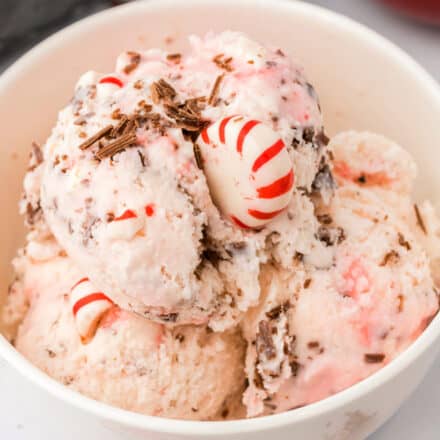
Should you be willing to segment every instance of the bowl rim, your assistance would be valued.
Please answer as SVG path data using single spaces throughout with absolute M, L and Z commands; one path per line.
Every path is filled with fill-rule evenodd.
M 260 432 L 305 421 L 342 407 L 357 399 L 370 393 L 402 372 L 427 351 L 434 348 L 434 342 L 440 338 L 440 313 L 433 320 L 425 331 L 402 353 L 394 360 L 377 372 L 360 382 L 330 397 L 298 409 L 256 418 L 227 421 L 191 421 L 165 418 L 140 414 L 109 405 L 90 398 L 68 388 L 50 377 L 31 363 L 12 346 L 4 337 L 0 334 L 0 355 L 24 376 L 54 396 L 81 410 L 106 420 L 142 430 L 148 430 L 161 433 L 213 437 L 242 433 Z M 298 1 L 294 2 L 287 0 L 211 0 L 209 4 L 226 7 L 261 6 L 265 4 L 271 7 L 308 16 L 314 16 L 344 31 L 355 35 L 375 49 L 392 58 L 418 80 L 440 105 L 440 85 L 414 59 L 393 43 L 367 27 L 349 18 L 319 6 Z M 65 38 L 81 34 L 83 30 L 117 17 L 129 16 L 136 12 L 146 12 L 178 5 L 177 0 L 146 0 L 126 4 L 99 12 L 76 22 L 60 30 L 47 38 L 23 55 L 0 76 L 0 93 L 8 88 L 17 72 L 31 65 Z M 207 6 L 206 0 L 187 0 L 184 7 Z

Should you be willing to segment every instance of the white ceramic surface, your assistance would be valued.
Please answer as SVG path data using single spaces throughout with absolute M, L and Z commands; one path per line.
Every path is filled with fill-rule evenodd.
M 3 184 L 0 189 L 3 214 L 0 218 L 0 288 L 4 293 L 10 275 L 9 262 L 22 238 L 23 230 L 16 210 L 29 144 L 32 139 L 43 142 L 55 120 L 57 110 L 71 97 L 73 84 L 80 73 L 90 68 L 106 71 L 110 70 L 115 56 L 125 48 L 139 49 L 150 46 L 161 46 L 176 50 L 184 46 L 184 35 L 228 28 L 244 30 L 257 39 L 282 46 L 303 64 L 311 81 L 316 85 L 325 114 L 326 124 L 330 133 L 349 128 L 376 130 L 394 138 L 414 154 L 421 170 L 417 195 L 439 201 L 440 176 L 436 172 L 435 154 L 440 143 L 440 91 L 437 84 L 413 61 L 390 43 L 352 21 L 313 6 L 295 2 L 246 0 L 182 1 L 158 0 L 135 3 L 107 11 L 78 23 L 50 38 L 23 57 L 0 78 L 0 174 Z M 119 431 L 127 432 L 130 438 L 167 439 L 226 436 L 230 439 L 263 439 L 270 436 L 275 439 L 300 439 L 355 440 L 364 438 L 388 418 L 419 383 L 435 357 L 440 337 L 440 317 L 437 317 L 423 335 L 398 359 L 370 378 L 331 398 L 292 412 L 251 420 L 209 423 L 174 421 L 130 413 L 95 402 L 69 390 L 49 378 L 31 365 L 1 337 L 0 354 L 25 376 L 60 398 Z M 165 37 L 171 37 L 172 43 L 166 43 Z

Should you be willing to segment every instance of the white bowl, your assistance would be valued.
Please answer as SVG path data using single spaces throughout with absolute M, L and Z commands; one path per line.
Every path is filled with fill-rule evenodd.
M 10 261 L 23 237 L 22 219 L 18 216 L 16 207 L 31 139 L 43 142 L 54 124 L 57 112 L 69 99 L 76 79 L 82 72 L 91 68 L 111 72 L 115 56 L 122 50 L 161 46 L 176 50 L 183 47 L 186 34 L 233 28 L 246 32 L 256 39 L 281 46 L 302 63 L 312 83 L 316 85 L 325 115 L 327 129 L 331 133 L 350 128 L 378 131 L 396 140 L 413 153 L 422 172 L 417 185 L 417 197 L 439 198 L 440 178 L 435 160 L 440 142 L 440 90 L 434 80 L 406 54 L 375 33 L 343 17 L 314 6 L 297 2 L 272 1 L 218 0 L 207 2 L 202 0 L 138 2 L 103 12 L 66 28 L 33 49 L 12 66 L 0 79 L 0 173 L 3 183 L 0 189 L 3 213 L 0 219 L 0 269 L 1 291 L 6 293 L 6 282 L 10 276 Z M 254 419 L 226 422 L 194 422 L 164 419 L 131 413 L 91 400 L 55 382 L 24 359 L 4 338 L 0 336 L 0 354 L 25 376 L 56 396 L 121 431 L 139 438 L 191 439 L 224 436 L 231 439 L 264 439 L 270 435 L 275 439 L 302 439 L 353 440 L 365 438 L 393 414 L 420 382 L 436 356 L 440 330 L 440 317 L 437 317 L 415 343 L 396 360 L 368 379 L 332 397 L 306 407 L 277 415 Z

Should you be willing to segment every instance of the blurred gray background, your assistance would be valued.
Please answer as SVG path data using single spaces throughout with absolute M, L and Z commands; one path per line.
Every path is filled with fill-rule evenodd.
M 32 440 L 36 439 L 55 440 L 99 439 L 114 440 L 129 440 L 129 438 L 98 422 L 89 419 L 56 400 L 15 373 L 0 358 L 0 439 L 15 440 Z M 91 13 L 127 2 L 122 0 L 0 0 L 0 73 L 19 56 L 39 41 L 59 29 Z M 309 3 L 314 3 L 344 14 L 372 28 L 391 40 L 410 54 L 432 74 L 436 79 L 440 81 L 440 27 L 430 26 L 401 15 L 386 7 L 376 0 L 313 0 Z M 438 414 L 440 407 L 440 358 L 431 370 L 422 385 L 396 415 L 382 428 L 369 438 L 371 440 L 440 440 L 440 423 Z

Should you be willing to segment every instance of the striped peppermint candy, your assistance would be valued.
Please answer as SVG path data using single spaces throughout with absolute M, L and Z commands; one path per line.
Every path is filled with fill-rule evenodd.
M 71 288 L 70 299 L 70 304 L 77 328 L 83 342 L 89 341 L 94 335 L 99 322 L 102 317 L 113 305 L 112 300 L 95 288 L 88 278 L 82 278 Z
M 290 157 L 283 141 L 274 130 L 260 121 L 251 119 L 238 115 L 233 115 L 221 119 L 202 131 L 197 141 L 200 153 L 203 169 L 214 201 L 223 214 L 227 216 L 238 226 L 244 228 L 258 228 L 263 226 L 280 214 L 287 206 L 291 198 L 294 179 L 294 173 Z

